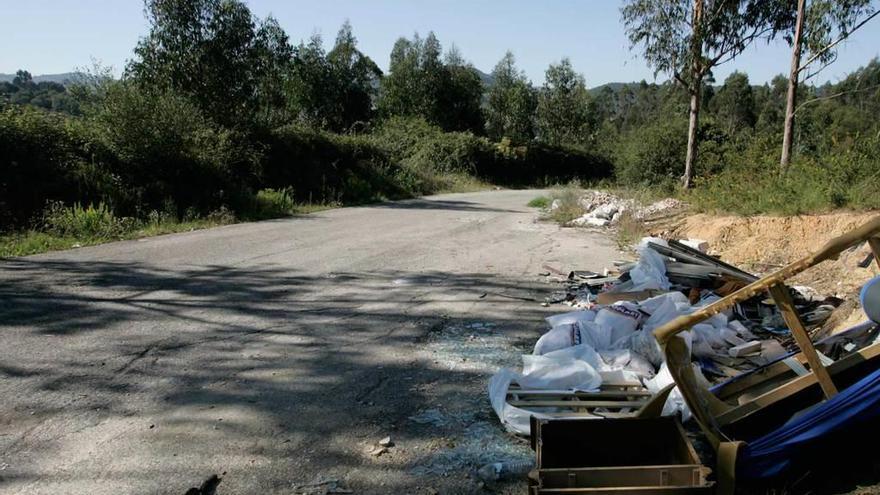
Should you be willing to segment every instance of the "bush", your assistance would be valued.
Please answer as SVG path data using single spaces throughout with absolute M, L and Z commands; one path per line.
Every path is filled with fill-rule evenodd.
M 778 149 L 766 148 L 759 142 L 748 148 L 740 157 L 733 161 L 721 172 L 698 180 L 696 188 L 689 193 L 689 198 L 698 209 L 708 211 L 734 212 L 744 214 L 770 213 L 787 214 L 796 214 L 825 211 L 843 207 L 870 209 L 880 207 L 880 196 L 876 192 L 880 187 L 880 163 L 876 158 L 880 152 L 880 138 L 863 139 L 847 150 L 840 150 L 819 160 L 798 157 L 784 175 L 779 172 Z
M 676 122 L 659 122 L 634 129 L 624 135 L 614 155 L 616 179 L 627 187 L 656 187 L 671 190 L 679 183 L 684 170 L 687 141 L 687 132 L 686 125 Z
M 512 186 L 556 183 L 577 179 L 591 180 L 609 177 L 612 171 L 611 163 L 598 155 L 577 147 L 561 146 L 551 146 L 541 143 L 534 143 L 528 146 L 512 146 L 509 140 L 494 144 L 484 138 L 465 132 L 445 132 L 420 118 L 393 118 L 388 120 L 372 136 L 375 143 L 388 151 L 390 157 L 414 174 L 421 176 L 428 183 L 436 182 L 436 177 L 446 174 L 469 174 L 492 183 Z
M 189 206 L 205 212 L 229 203 L 258 180 L 260 154 L 242 133 L 218 127 L 208 119 L 186 98 L 168 93 L 147 92 L 130 83 L 118 82 L 110 85 L 103 100 L 89 111 L 95 137 L 108 151 L 107 161 L 112 172 L 127 187 L 118 189 L 114 203 L 117 208 L 129 214 L 157 207 L 171 197 L 177 205 L 181 214 Z
M 132 218 L 117 218 L 108 206 L 103 203 L 82 207 L 78 202 L 71 207 L 67 207 L 59 202 L 49 204 L 43 216 L 43 225 L 46 231 L 61 237 L 70 237 L 86 239 L 117 239 L 122 237 L 133 230 L 136 225 Z
M 25 225 L 31 218 L 40 213 L 49 200 L 67 201 L 96 199 L 96 190 L 100 184 L 109 182 L 108 174 L 92 163 L 80 128 L 73 125 L 70 118 L 59 114 L 54 114 L 28 107 L 10 107 L 0 108 L 0 228 Z
M 292 196 L 287 189 L 276 190 L 274 189 L 262 189 L 256 194 L 253 215 L 259 219 L 275 218 L 285 216 L 292 214 L 296 206 Z
M 289 125 L 274 130 L 266 139 L 267 151 L 263 165 L 262 185 L 275 189 L 287 189 L 296 201 L 312 203 L 360 203 L 374 201 L 385 198 L 400 198 L 419 193 L 409 188 L 407 183 L 396 179 L 400 173 L 400 167 L 392 162 L 385 151 L 376 145 L 368 137 L 337 135 L 296 125 Z
M 535 208 L 545 209 L 549 208 L 552 201 L 549 197 L 545 196 L 539 196 L 534 198 L 527 203 L 527 206 Z

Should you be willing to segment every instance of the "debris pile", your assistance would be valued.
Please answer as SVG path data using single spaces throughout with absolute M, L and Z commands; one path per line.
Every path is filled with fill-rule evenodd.
M 684 203 L 673 198 L 662 199 L 648 205 L 643 205 L 632 199 L 624 199 L 605 191 L 587 191 L 580 199 L 579 204 L 584 211 L 583 215 L 568 222 L 567 226 L 580 227 L 591 226 L 602 227 L 610 225 L 616 225 L 623 214 L 628 214 L 633 218 L 639 220 L 651 217 L 665 212 L 682 208 Z M 560 208 L 559 200 L 555 200 L 550 207 L 551 211 Z
M 492 379 L 488 388 L 492 405 L 505 427 L 519 434 L 529 434 L 529 417 L 619 417 L 636 414 L 649 397 L 673 382 L 664 362 L 664 356 L 653 334 L 655 329 L 679 316 L 689 314 L 757 280 L 756 276 L 706 254 L 705 242 L 698 240 L 676 241 L 645 237 L 637 248 L 639 259 L 631 263 L 622 262 L 602 274 L 586 271 L 571 271 L 565 278 L 565 290 L 551 296 L 546 303 L 566 303 L 577 310 L 547 318 L 550 329 L 539 338 L 531 355 L 522 355 L 522 372 L 502 368 Z M 718 382 L 767 364 L 784 356 L 795 347 L 791 334 L 774 303 L 761 297 L 755 297 L 694 326 L 684 334 L 701 380 Z M 823 297 L 806 287 L 799 287 L 791 293 L 797 309 L 810 329 L 818 329 L 842 300 Z M 682 413 L 686 419 L 689 412 L 680 394 L 673 390 L 663 408 L 665 414 Z M 590 195 L 590 204 L 601 203 L 593 211 L 606 207 L 607 192 Z M 564 274 L 560 270 L 545 266 L 557 279 Z

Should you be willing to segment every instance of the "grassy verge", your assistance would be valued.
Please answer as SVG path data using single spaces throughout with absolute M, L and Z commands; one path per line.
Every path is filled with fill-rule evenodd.
M 78 218 L 67 218 L 68 223 L 62 228 L 57 227 L 58 219 L 51 220 L 40 229 L 32 229 L 9 233 L 0 233 L 0 258 L 37 254 L 45 252 L 89 246 L 118 241 L 144 238 L 167 234 L 186 232 L 205 229 L 242 222 L 280 218 L 326 210 L 340 206 L 335 204 L 292 204 L 286 211 L 264 211 L 257 215 L 242 218 L 238 218 L 227 210 L 221 210 L 202 217 L 179 220 L 168 215 L 154 215 L 148 221 L 136 221 L 132 219 L 121 219 L 111 216 L 105 216 L 99 222 L 94 221 L 94 211 L 99 210 L 100 206 L 81 209 Z M 68 214 L 76 207 L 64 209 Z M 88 214 L 93 218 L 85 218 Z
M 344 206 L 342 203 L 296 203 L 287 191 L 266 189 L 258 192 L 254 198 L 253 203 L 241 217 L 224 208 L 204 216 L 185 215 L 185 219 L 178 219 L 174 213 L 152 212 L 143 220 L 116 217 L 107 207 L 101 204 L 84 207 L 77 205 L 66 207 L 60 204 L 52 204 L 46 211 L 41 222 L 36 228 L 14 232 L 0 233 L 0 258 L 29 255 L 94 245 L 115 241 L 137 239 L 167 234 L 193 231 L 244 222 L 281 218 L 311 213 Z M 474 192 L 491 188 L 491 184 L 463 174 L 445 174 L 443 187 L 436 193 Z

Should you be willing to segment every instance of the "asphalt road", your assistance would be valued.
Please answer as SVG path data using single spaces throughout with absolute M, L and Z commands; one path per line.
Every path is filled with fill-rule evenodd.
M 406 420 L 427 407 L 441 409 L 470 393 L 483 407 L 486 375 L 446 366 L 425 356 L 426 339 L 439 328 L 467 321 L 491 321 L 499 332 L 526 343 L 534 341 L 548 310 L 535 303 L 553 290 L 538 275 L 544 262 L 561 267 L 600 270 L 619 254 L 612 242 L 600 235 L 536 222 L 536 211 L 525 206 L 539 191 L 497 191 L 428 197 L 424 199 L 326 211 L 295 218 L 238 225 L 0 261 L 0 494 L 84 494 L 157 493 L 182 494 L 216 473 L 221 479 L 217 494 L 325 492 L 333 481 L 355 493 L 446 493 L 471 491 L 475 484 L 463 473 L 434 477 L 413 475 L 412 464 L 444 445 L 447 432 Z M 379 458 L 366 451 L 384 436 L 392 436 L 395 446 Z

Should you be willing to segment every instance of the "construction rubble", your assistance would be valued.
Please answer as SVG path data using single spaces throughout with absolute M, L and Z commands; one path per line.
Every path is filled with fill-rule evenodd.
M 669 198 L 662 199 L 645 206 L 633 199 L 624 199 L 605 191 L 589 190 L 579 200 L 579 205 L 584 211 L 583 215 L 568 222 L 567 226 L 582 227 L 589 226 L 600 227 L 616 225 L 622 216 L 628 214 L 634 219 L 638 220 L 651 217 L 666 212 L 682 208 L 683 204 L 680 200 Z M 558 209 L 561 204 L 559 200 L 554 200 L 550 207 L 551 211 Z
M 843 300 L 823 296 L 808 287 L 786 287 L 786 296 L 772 291 L 739 298 L 742 289 L 764 280 L 707 254 L 706 242 L 697 239 L 677 241 L 648 237 L 639 242 L 636 262 L 617 262 L 602 273 L 563 270 L 545 265 L 547 278 L 556 279 L 562 288 L 544 303 L 570 305 L 569 311 L 546 318 L 548 329 L 535 343 L 532 354 L 523 355 L 520 369 L 502 368 L 491 378 L 488 389 L 491 406 L 508 432 L 531 437 L 537 458 L 536 469 L 530 476 L 531 493 L 554 493 L 557 488 L 648 486 L 672 485 L 699 490 L 712 489 L 711 470 L 701 464 L 678 421 L 687 422 L 692 413 L 675 377 L 687 375 L 689 384 L 711 389 L 760 369 L 773 369 L 782 361 L 796 379 L 818 367 L 834 368 L 834 361 L 870 344 L 877 335 L 875 324 L 864 325 L 856 339 L 815 346 L 820 364 L 799 358 L 798 347 L 805 342 L 791 329 L 801 326 L 813 341 L 827 336 L 823 324 Z M 622 212 L 640 215 L 675 206 L 667 202 L 638 209 L 633 202 L 595 191 L 583 199 L 587 214 L 577 220 L 592 225 L 613 224 Z M 605 438 L 603 445 L 628 445 L 637 438 L 657 448 L 681 443 L 677 459 L 659 459 L 632 452 L 605 452 L 608 458 L 593 459 L 581 451 L 599 437 Z M 688 369 L 673 368 L 654 332 L 684 315 L 701 321 L 675 332 L 689 351 Z M 620 467 L 619 477 L 593 473 L 592 469 L 609 469 L 609 465 Z M 662 465 L 667 473 L 657 478 L 643 467 Z M 800 320 L 794 327 L 785 302 L 790 300 Z M 639 467 L 642 478 L 633 479 L 631 469 Z M 738 403 L 746 403 L 753 396 L 741 395 Z M 670 472 L 678 473 L 679 481 L 669 481 Z M 611 430 L 619 431 L 619 438 L 607 437 Z M 717 311 L 733 298 L 737 303 Z
M 644 238 L 638 247 L 639 260 L 616 267 L 614 276 L 583 271 L 571 271 L 565 281 L 566 290 L 554 294 L 548 302 L 562 302 L 578 309 L 546 318 L 550 329 L 539 338 L 532 354 L 522 356 L 522 372 L 502 369 L 490 380 L 490 398 L 494 409 L 507 430 L 528 436 L 530 416 L 563 417 L 608 416 L 608 412 L 622 413 L 633 412 L 631 407 L 599 407 L 585 412 L 577 402 L 568 408 L 557 406 L 511 406 L 508 401 L 510 387 L 532 390 L 556 389 L 577 392 L 598 391 L 603 383 L 628 383 L 646 388 L 649 393 L 673 382 L 663 364 L 663 355 L 652 333 L 660 325 L 705 306 L 756 280 L 754 276 L 689 246 L 702 243 L 667 241 L 657 238 Z M 772 302 L 756 300 L 715 316 L 705 323 L 694 326 L 686 335 L 702 376 L 709 381 L 719 381 L 766 364 L 786 354 L 792 345 L 790 333 Z M 811 325 L 818 327 L 842 301 L 833 297 L 823 298 L 807 287 L 799 287 L 795 299 L 800 312 Z M 664 414 L 681 413 L 686 419 L 689 413 L 679 394 L 673 391 L 664 408 Z M 520 398 L 517 404 L 529 402 Z

